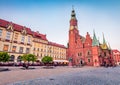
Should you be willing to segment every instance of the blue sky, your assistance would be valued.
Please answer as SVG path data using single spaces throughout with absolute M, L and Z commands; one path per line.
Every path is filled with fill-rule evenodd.
M 39 31 L 40 33 L 47 34 L 47 37 L 49 41 L 52 41 L 61 44 L 67 45 L 68 40 L 69 22 L 71 15 L 72 5 L 74 5 L 74 10 L 75 8 L 76 15 L 78 22 L 78 24 L 80 35 L 86 36 L 86 31 L 87 33 L 88 31 L 92 38 L 93 36 L 93 29 L 95 30 L 97 38 L 99 38 L 99 41 L 102 42 L 102 38 L 103 38 L 102 34 L 103 32 L 107 43 L 110 43 L 112 49 L 119 49 L 120 51 L 120 37 L 119 39 L 120 33 L 120 0 L 0 0 L 0 18 L 3 19 L 25 26 L 29 27 L 34 31 Z

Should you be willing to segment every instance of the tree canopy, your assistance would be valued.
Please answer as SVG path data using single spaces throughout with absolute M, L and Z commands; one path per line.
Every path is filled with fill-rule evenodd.
M 42 62 L 45 63 L 49 63 L 53 62 L 53 58 L 50 56 L 45 56 L 42 58 Z
M 5 62 L 9 61 L 10 55 L 6 52 L 0 52 L 0 62 Z
M 25 63 L 26 61 L 30 62 L 30 61 L 34 62 L 38 59 L 37 58 L 35 55 L 31 54 L 23 54 L 25 55 L 21 56 L 21 61 L 22 59 Z

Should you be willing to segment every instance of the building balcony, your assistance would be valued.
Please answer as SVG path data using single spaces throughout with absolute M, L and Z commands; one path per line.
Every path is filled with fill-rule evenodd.
M 19 43 L 22 44 L 24 44 L 24 42 Z
M 10 40 L 6 39 L 5 40 L 6 42 L 10 42 Z
M 17 43 L 17 41 L 12 41 L 15 43 Z

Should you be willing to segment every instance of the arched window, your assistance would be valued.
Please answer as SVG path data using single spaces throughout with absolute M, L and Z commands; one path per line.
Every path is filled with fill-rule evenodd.
M 13 55 L 11 55 L 9 61 L 14 62 L 15 56 Z
M 90 55 L 92 53 L 89 51 L 88 50 L 87 55 Z
M 22 61 L 21 56 L 18 56 L 17 58 L 17 62 L 21 62 Z
M 82 56 L 82 55 L 81 51 L 79 54 L 78 52 L 78 56 Z
M 88 60 L 89 64 L 91 61 L 89 58 Z
M 104 52 L 104 56 L 106 56 L 106 52 Z

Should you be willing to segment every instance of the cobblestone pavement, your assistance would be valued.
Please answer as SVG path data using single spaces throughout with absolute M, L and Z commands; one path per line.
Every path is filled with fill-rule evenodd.
M 113 67 L 106 68 L 100 67 L 96 68 L 98 67 L 90 67 L 74 68 L 62 67 L 58 67 L 54 69 L 38 69 L 41 70 L 42 74 L 32 79 L 29 75 L 29 79 L 25 80 L 18 81 L 18 80 L 11 83 L 10 82 L 3 85 L 120 85 L 120 67 L 116 67 L 112 68 Z M 37 68 L 36 70 L 33 71 L 37 72 Z M 36 75 L 37 74 L 31 73 L 32 74 Z M 29 71 L 26 72 L 29 73 Z M 27 75 L 26 73 L 25 75 Z

